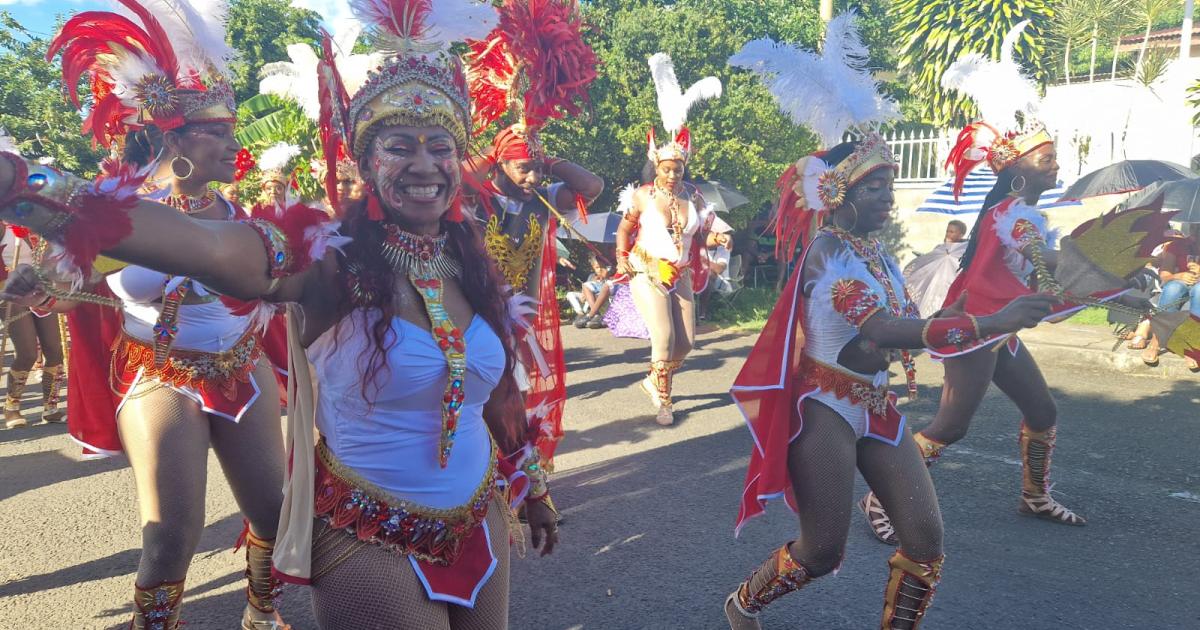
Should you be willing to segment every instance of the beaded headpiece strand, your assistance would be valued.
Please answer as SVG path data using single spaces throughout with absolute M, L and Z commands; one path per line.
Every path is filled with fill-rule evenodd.
M 152 124 L 163 130 L 172 130 L 191 122 L 236 122 L 234 94 L 228 82 L 228 63 L 236 54 L 226 42 L 227 3 L 223 0 L 206 0 L 201 8 L 195 0 L 119 0 L 123 8 L 120 12 L 84 11 L 67 21 L 48 47 L 47 60 L 62 53 L 62 76 L 75 107 L 82 107 L 77 90 L 82 74 L 89 74 L 93 100 L 82 127 L 97 143 L 107 147 L 121 142 L 126 134 Z
M 954 171 L 954 191 L 956 198 L 960 194 L 967 175 L 979 164 L 987 162 L 994 172 L 999 173 L 1039 147 L 1052 143 L 1053 139 L 1037 119 L 1041 101 L 1037 87 L 1024 73 L 1014 57 L 1014 47 L 1031 21 L 1025 20 L 1015 26 L 1006 36 L 1002 44 L 999 61 L 995 61 L 979 53 L 970 53 L 955 61 L 942 76 L 941 83 L 946 89 L 959 91 L 970 97 L 980 110 L 981 120 L 966 125 L 959 135 L 945 163 Z
M 854 152 L 836 165 L 827 164 L 822 151 L 805 157 L 788 168 L 778 182 L 781 196 L 776 219 L 777 246 L 791 253 L 798 242 L 805 244 L 812 238 L 828 213 L 842 204 L 849 189 L 870 174 L 882 168 L 897 168 L 894 155 L 878 132 L 880 126 L 898 117 L 897 104 L 879 94 L 877 84 L 867 67 L 868 52 L 860 37 L 853 11 L 836 16 L 827 26 L 821 54 L 765 39 L 751 41 L 729 60 L 729 64 L 756 72 L 781 109 L 795 124 L 810 128 L 827 148 L 840 143 L 847 131 L 856 130 L 862 137 Z

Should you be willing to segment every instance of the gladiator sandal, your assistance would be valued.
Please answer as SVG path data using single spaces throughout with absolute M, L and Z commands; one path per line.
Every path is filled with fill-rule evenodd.
M 27 422 L 21 413 L 21 400 L 30 372 L 10 369 L 8 374 L 7 391 L 4 409 L 5 428 L 9 429 L 27 426 Z
M 765 563 L 758 568 L 732 593 L 725 600 L 725 614 L 732 630 L 759 630 L 761 626 L 758 620 L 760 612 L 770 603 L 786 594 L 800 589 L 813 580 L 808 570 L 791 556 L 788 543 L 774 551 Z
M 659 364 L 657 368 L 652 366 L 651 370 L 660 403 L 656 417 L 656 423 L 662 426 L 670 426 L 674 423 L 672 393 L 673 375 L 683 361 L 662 361 L 654 363 Z
M 248 583 L 246 591 L 247 605 L 244 611 L 241 626 L 242 630 L 286 630 L 291 627 L 283 623 L 276 611 L 276 601 L 282 590 L 284 584 L 272 575 L 272 557 L 274 546 L 274 539 L 262 539 L 247 530 L 245 539 L 247 567 L 245 573 Z M 267 615 L 268 619 L 256 619 L 264 615 L 255 615 L 254 610 Z
M 65 415 L 59 408 L 61 386 L 65 376 L 62 365 L 48 367 L 44 367 L 42 379 L 43 409 L 41 416 L 42 421 L 49 423 L 62 423 L 65 419 Z
M 899 544 L 899 540 L 887 514 L 878 498 L 871 491 L 859 501 L 859 507 L 866 517 L 875 537 L 883 543 L 895 546 Z M 918 446 L 927 467 L 932 467 L 947 445 L 941 442 L 929 438 L 922 433 L 918 432 L 913 437 Z
M 149 587 L 135 586 L 134 603 L 134 616 L 129 626 L 129 630 L 177 630 L 181 627 L 180 612 L 184 580 L 174 582 L 165 582 Z
M 925 613 L 932 600 L 941 572 L 944 555 L 931 562 L 918 562 L 911 559 L 898 550 L 888 561 L 890 571 L 885 593 L 881 630 L 914 630 L 918 628 Z
M 1056 426 L 1041 432 L 1031 430 L 1022 422 L 1019 441 L 1023 466 L 1023 474 L 1020 512 L 1067 525 L 1083 526 L 1087 523 L 1084 519 L 1056 501 L 1050 494 L 1050 481 L 1051 456 L 1056 440 Z

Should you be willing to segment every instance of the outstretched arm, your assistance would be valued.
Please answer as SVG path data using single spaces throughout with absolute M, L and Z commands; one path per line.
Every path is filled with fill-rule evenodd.
M 991 315 L 975 317 L 967 315 L 961 310 L 966 296 L 965 292 L 955 304 L 942 311 L 939 317 L 926 319 L 907 319 L 895 317 L 885 311 L 877 311 L 862 323 L 859 333 L 879 347 L 904 349 L 945 347 L 951 345 L 964 345 L 977 339 L 1015 332 L 1025 328 L 1032 328 L 1042 321 L 1060 301 L 1056 297 L 1043 294 L 1034 294 L 1016 298 L 1000 311 Z

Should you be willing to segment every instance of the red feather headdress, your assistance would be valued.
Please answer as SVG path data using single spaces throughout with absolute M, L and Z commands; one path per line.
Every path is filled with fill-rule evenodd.
M 548 120 L 581 114 L 588 101 L 588 87 L 597 75 L 598 60 L 595 53 L 583 39 L 584 25 L 577 0 L 506 0 L 500 10 L 500 23 L 485 39 L 469 41 L 468 68 L 469 82 L 474 109 L 473 118 L 477 135 L 511 111 L 515 113 L 516 125 L 509 131 L 527 144 L 530 155 L 541 153 L 535 134 Z
M 206 3 L 201 11 L 185 0 L 119 0 L 130 15 L 101 11 L 81 12 L 68 21 L 47 48 L 47 61 L 61 53 L 62 75 L 74 106 L 81 107 L 77 86 L 85 73 L 90 76 L 93 104 L 83 124 L 83 133 L 91 134 L 96 142 L 107 147 L 127 133 L 150 123 L 169 131 L 186 123 L 212 121 L 231 122 L 235 120 L 233 93 L 225 77 L 226 63 L 235 54 L 225 41 L 226 3 L 220 0 Z

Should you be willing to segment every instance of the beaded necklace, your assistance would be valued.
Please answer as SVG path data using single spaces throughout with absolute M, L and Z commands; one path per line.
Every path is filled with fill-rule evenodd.
M 860 237 L 840 227 L 833 225 L 822 226 L 822 232 L 839 239 L 848 244 L 865 264 L 872 275 L 884 289 L 889 310 L 894 317 L 907 317 L 912 315 L 911 301 L 905 291 L 902 301 L 894 286 L 888 268 L 882 243 L 877 239 Z M 917 396 L 916 376 L 914 359 L 908 350 L 900 350 L 900 361 L 906 376 L 909 400 L 915 400 Z
M 200 197 L 193 197 L 186 195 L 169 195 L 164 201 L 166 205 L 179 210 L 189 215 L 199 213 L 208 209 L 216 200 L 216 194 L 210 189 L 204 192 Z
M 444 280 L 460 277 L 461 265 L 445 253 L 446 236 L 421 236 L 407 232 L 391 223 L 384 226 L 388 235 L 382 246 L 384 256 L 396 272 L 405 276 L 420 296 L 432 326 L 431 333 L 435 342 L 444 354 L 448 369 L 448 376 L 442 401 L 442 422 L 437 454 L 440 467 L 445 468 L 455 439 L 462 405 L 465 398 L 464 379 L 466 371 L 466 351 L 463 333 L 453 322 L 443 304 Z

